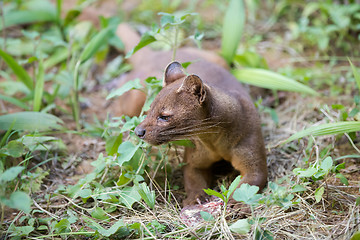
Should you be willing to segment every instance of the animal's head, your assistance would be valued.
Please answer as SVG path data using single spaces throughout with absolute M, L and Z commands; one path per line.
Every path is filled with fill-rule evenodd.
M 207 97 L 207 88 L 202 81 L 197 75 L 186 75 L 180 63 L 176 62 L 172 62 L 166 68 L 164 76 L 163 88 L 156 97 L 152 104 L 147 116 L 144 121 L 135 128 L 135 132 L 140 138 L 153 145 L 159 145 L 167 142 L 191 137 L 197 134 L 199 130 L 204 127 L 204 122 L 208 116 Z

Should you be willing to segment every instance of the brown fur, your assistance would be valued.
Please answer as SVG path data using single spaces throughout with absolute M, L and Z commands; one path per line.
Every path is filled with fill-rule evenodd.
M 248 183 L 263 188 L 267 181 L 267 171 L 266 158 L 259 116 L 248 94 L 237 80 L 225 69 L 212 61 L 205 60 L 206 55 L 199 50 L 189 49 L 182 49 L 178 51 L 177 60 L 181 62 L 186 61 L 195 61 L 188 67 L 187 71 L 194 74 L 186 75 L 184 70 L 177 61 L 169 64 L 165 71 L 163 88 L 153 102 L 146 118 L 134 131 L 138 136 L 151 144 L 156 145 L 179 139 L 192 139 L 196 148 L 186 147 L 184 160 L 187 164 L 183 167 L 185 188 L 188 197 L 184 200 L 184 206 L 196 203 L 197 198 L 205 197 L 203 189 L 210 187 L 212 179 L 211 166 L 218 161 L 225 160 L 231 163 L 233 167 L 241 173 L 243 177 L 241 183 Z M 148 49 L 135 57 L 135 71 L 131 73 L 131 77 L 139 77 L 143 79 L 149 76 L 158 76 L 159 70 L 170 57 L 171 53 L 161 52 L 153 52 Z M 126 102 L 126 106 L 133 105 L 131 96 Z M 138 100 L 133 106 L 140 105 Z M 130 108 L 129 111 L 137 112 Z

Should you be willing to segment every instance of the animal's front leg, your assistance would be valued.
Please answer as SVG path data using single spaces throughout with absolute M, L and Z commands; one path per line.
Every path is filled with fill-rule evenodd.
M 187 198 L 182 202 L 184 206 L 197 204 L 199 200 L 203 203 L 206 198 L 206 193 L 202 190 L 209 188 L 212 180 L 211 172 L 210 168 L 196 168 L 190 163 L 183 167 L 185 190 L 187 194 Z

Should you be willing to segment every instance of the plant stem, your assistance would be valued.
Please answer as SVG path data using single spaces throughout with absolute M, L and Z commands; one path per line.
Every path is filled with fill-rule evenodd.
M 79 68 L 81 63 L 82 62 L 78 61 L 75 66 L 74 73 L 74 81 L 72 97 L 72 103 L 73 115 L 76 125 L 76 129 L 79 130 L 80 130 L 80 125 L 79 121 L 80 113 L 79 94 Z
M 175 37 L 174 41 L 173 50 L 172 61 L 174 61 L 176 56 L 177 47 L 178 31 L 178 26 L 175 26 Z
M 87 232 L 76 232 L 60 233 L 54 234 L 44 235 L 37 237 L 31 238 L 34 239 L 41 239 L 53 237 L 58 236 L 63 236 L 80 235 L 84 235 L 95 234 L 95 231 L 91 231 Z
M 3 1 L 0 1 L 0 11 L 2 26 L 2 33 L 4 47 L 3 45 L 3 51 L 6 52 L 6 35 L 5 22 L 3 6 Z M 2 69 L 3 61 L 2 57 L 0 60 L 0 70 Z
M 3 226 L 4 214 L 4 210 L 5 206 L 4 205 L 0 203 L 1 209 L 1 214 L 0 225 Z

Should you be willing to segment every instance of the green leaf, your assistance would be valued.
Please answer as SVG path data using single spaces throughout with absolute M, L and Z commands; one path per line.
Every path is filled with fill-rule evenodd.
M 247 219 L 242 219 L 238 220 L 229 227 L 231 231 L 236 233 L 244 235 L 248 233 L 250 231 L 251 227 L 251 225 L 249 224 Z
M 325 190 L 324 187 L 319 187 L 321 188 L 317 188 L 314 194 L 315 198 L 315 199 L 317 203 L 321 201 L 324 191 Z
M 110 156 L 116 154 L 119 147 L 122 142 L 122 138 L 123 136 L 124 135 L 120 134 L 117 136 L 113 136 L 107 139 L 105 147 L 106 151 Z
M 291 192 L 295 193 L 298 192 L 304 192 L 308 190 L 303 186 L 298 184 L 296 186 L 295 184 L 292 188 Z
M 24 151 L 24 147 L 23 143 L 19 142 L 15 140 L 11 140 L 7 145 L 7 151 L 9 155 L 15 158 L 21 157 L 23 155 Z
M 106 220 L 109 219 L 109 215 L 108 217 L 106 213 L 102 208 L 98 207 L 97 207 L 91 212 L 91 216 L 96 219 L 102 220 Z
M 90 197 L 92 194 L 92 193 L 91 189 L 84 188 L 86 189 L 82 189 L 77 192 L 76 195 L 82 197 L 80 198 L 85 198 L 85 199 Z
M 239 44 L 241 38 L 245 23 L 245 10 L 244 5 L 242 0 L 231 0 L 225 14 L 223 22 L 222 35 L 222 40 L 221 49 L 222 55 L 229 64 L 232 62 Z
M 18 237 L 20 236 L 25 237 L 29 235 L 32 231 L 34 231 L 35 228 L 32 226 L 24 226 L 16 227 L 13 225 L 12 224 L 9 230 L 12 232 L 12 236 L 16 236 Z M 17 239 L 15 238 L 9 238 L 12 239 Z
M 29 10 L 20 10 L 12 11 L 8 13 L 6 13 L 4 17 L 5 21 L 5 25 L 1 24 L 4 22 L 0 21 L 0 32 L 5 26 L 5 28 L 10 27 L 16 25 L 32 23 L 38 22 L 42 22 L 55 21 L 56 19 L 56 13 L 50 9 L 33 9 Z
M 121 191 L 120 198 L 120 202 L 124 204 L 127 208 L 131 209 L 133 204 L 133 203 L 138 202 L 141 200 L 141 197 L 139 193 L 138 194 L 138 189 L 135 187 L 126 187 Z
M 109 229 L 106 229 L 104 228 L 99 224 L 90 218 L 85 216 L 82 216 L 82 219 L 87 223 L 89 227 L 95 230 L 100 234 L 103 236 L 108 237 L 109 237 L 114 234 L 118 231 L 123 227 L 125 227 L 125 225 L 122 219 L 113 224 Z
M 333 161 L 331 157 L 329 156 L 325 158 L 321 163 L 320 168 L 327 172 L 331 169 L 333 165 Z
M 70 53 L 68 48 L 66 47 L 61 47 L 59 48 L 45 60 L 43 64 L 45 70 L 67 59 Z M 75 45 L 72 49 L 73 52 L 75 52 L 79 49 L 78 45 Z
M 349 185 L 349 183 L 347 179 L 343 174 L 339 173 L 337 175 L 336 173 L 336 178 L 339 178 L 341 182 L 342 183 L 347 186 Z
M 210 189 L 203 189 L 205 193 L 211 196 L 215 196 L 218 197 L 224 201 L 225 201 L 225 197 L 220 193 L 214 190 Z
M 122 143 L 121 143 L 118 149 L 119 156 L 117 159 L 119 166 L 122 166 L 123 164 L 124 163 L 130 161 L 131 159 L 134 155 L 138 148 L 139 148 L 140 144 L 139 144 L 136 146 L 134 146 L 131 142 L 127 141 Z
M 355 232 L 352 236 L 350 240 L 360 240 L 360 231 L 356 231 L 358 232 Z
M 101 228 L 97 230 L 102 236 L 109 237 L 114 234 L 121 228 L 125 227 L 125 225 L 123 221 L 124 220 L 120 220 L 118 221 L 112 225 L 109 229 L 106 229 L 101 227 Z
M 359 92 L 360 90 L 360 74 L 357 70 L 355 66 L 353 64 L 349 58 L 348 59 L 349 63 L 350 63 L 353 74 L 357 85 Z
M 151 43 L 156 41 L 156 39 L 151 33 L 147 32 L 144 34 L 143 34 L 141 38 L 139 43 L 131 50 L 127 53 L 125 58 L 129 58 L 130 57 L 139 50 L 144 47 L 150 44 Z
M 81 54 L 79 58 L 80 64 L 81 64 L 85 62 L 89 59 L 94 56 L 96 52 L 100 49 L 100 47 L 104 46 L 106 43 L 111 34 L 113 34 L 114 29 L 112 27 L 108 27 L 104 29 L 103 29 L 93 37 L 85 47 Z
M 150 208 L 153 209 L 155 205 L 155 192 L 150 190 L 150 189 L 144 182 L 138 185 L 138 193 L 139 193 L 141 197 Z
M 314 175 L 317 171 L 317 169 L 312 167 L 308 167 L 310 168 L 303 170 L 305 169 L 296 168 L 293 170 L 294 174 L 298 175 L 300 177 L 310 177 Z
M 230 198 L 230 196 L 236 189 L 239 185 L 241 180 L 241 175 L 240 175 L 236 177 L 233 181 L 229 187 L 228 193 L 227 194 L 227 198 Z
M 63 219 L 61 220 L 54 226 L 57 233 L 69 232 L 71 231 L 70 226 L 71 225 L 68 219 Z
M 133 89 L 140 89 L 144 88 L 142 84 L 141 86 L 140 80 L 141 79 L 137 78 L 131 81 L 126 82 L 124 85 L 112 92 L 107 96 L 106 100 L 110 99 L 114 97 L 120 96 L 126 92 Z
M 23 67 L 18 64 L 11 56 L 0 49 L 0 56 L 7 64 L 13 71 L 14 73 L 21 82 L 30 90 L 34 89 L 33 88 L 33 82 L 31 78 Z
M 273 235 L 270 231 L 266 230 L 263 230 L 259 227 L 258 227 L 255 232 L 255 238 L 253 239 L 258 240 L 272 240 L 274 239 Z
M 41 107 L 43 93 L 44 91 L 44 69 L 42 60 L 39 61 L 38 71 L 36 79 L 35 90 L 34 94 L 33 111 L 40 111 Z
M 16 130 L 39 131 L 55 130 L 59 130 L 65 128 L 60 124 L 64 124 L 62 120 L 55 116 L 50 114 L 39 112 L 33 112 L 27 111 L 29 112 L 19 112 L 0 116 L 0 130 L 7 130 L 15 120 L 15 122 L 12 129 Z
M 16 166 L 8 169 L 4 172 L 1 174 L 0 178 L 0 182 L 6 182 L 14 180 L 14 179 L 26 168 L 22 166 Z
M 319 93 L 307 86 L 292 79 L 277 73 L 267 70 L 263 69 L 251 68 L 246 68 L 242 69 L 236 69 L 232 71 L 233 75 L 240 81 L 252 85 L 264 88 L 275 90 L 279 90 L 297 92 L 318 96 Z
M 25 110 L 29 110 L 29 108 L 26 104 L 19 100 L 15 98 L 8 96 L 7 96 L 0 94 L 0 100 L 6 101 L 19 107 Z
M 236 201 L 240 201 L 250 205 L 256 204 L 261 197 L 261 194 L 257 194 L 259 190 L 259 187 L 257 186 L 253 186 L 246 183 L 244 183 L 239 188 L 234 191 L 233 197 Z
M 160 19 L 160 24 L 162 28 L 169 24 L 171 24 L 175 23 L 174 15 L 173 15 L 166 13 L 159 13 L 160 16 L 160 14 L 162 15 Z
M 213 215 L 205 211 L 200 211 L 200 214 L 202 218 L 206 221 L 213 221 L 214 219 Z
M 0 202 L 9 207 L 12 208 L 24 211 L 26 213 L 30 213 L 31 209 L 31 199 L 26 193 L 19 191 L 15 191 L 17 192 L 13 192 L 10 196 L 10 199 L 7 199 L 3 197 L 0 197 Z
M 308 127 L 310 128 L 301 131 L 294 134 L 285 141 L 282 143 L 284 144 L 303 137 L 312 135 L 313 136 L 333 135 L 346 133 L 360 131 L 360 122 L 358 121 L 343 121 L 345 122 L 341 122 L 329 123 L 316 126 Z

